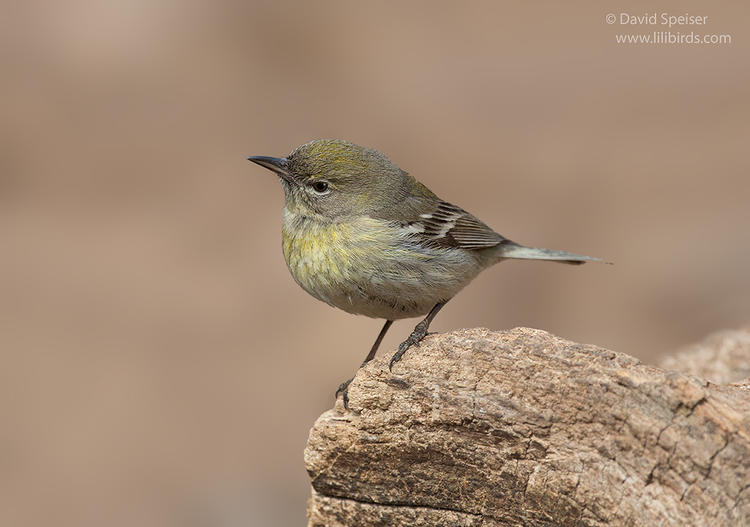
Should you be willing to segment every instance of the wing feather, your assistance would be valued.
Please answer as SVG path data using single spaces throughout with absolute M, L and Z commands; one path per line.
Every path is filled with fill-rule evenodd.
M 431 211 L 420 214 L 418 218 L 413 221 L 406 222 L 404 226 L 409 231 L 410 235 L 426 246 L 475 250 L 497 246 L 497 245 L 507 240 L 471 214 L 461 208 L 444 201 L 438 201 Z

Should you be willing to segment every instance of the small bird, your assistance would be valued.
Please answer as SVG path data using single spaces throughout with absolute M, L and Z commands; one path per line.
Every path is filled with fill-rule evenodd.
M 372 360 L 383 338 L 394 320 L 426 315 L 389 361 L 390 370 L 411 346 L 416 345 L 426 336 L 431 322 L 444 305 L 483 270 L 506 259 L 532 259 L 578 264 L 602 259 L 560 251 L 522 246 L 500 235 L 470 213 L 440 198 L 378 151 L 341 140 L 313 140 L 297 148 L 285 158 L 252 155 L 248 160 L 277 173 L 285 193 L 282 235 L 283 254 L 294 280 L 313 297 L 347 312 L 386 320 L 360 368 Z M 342 392 L 345 408 L 348 404 L 348 379 L 337 388 L 336 396 Z

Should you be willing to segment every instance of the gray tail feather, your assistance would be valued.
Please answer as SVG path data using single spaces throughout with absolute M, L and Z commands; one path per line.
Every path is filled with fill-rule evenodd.
M 588 262 L 595 262 L 608 263 L 599 258 L 581 255 L 564 251 L 536 248 L 523 246 L 512 242 L 505 242 L 499 246 L 498 255 L 502 258 L 524 259 L 545 260 L 552 261 L 574 265 L 579 265 Z

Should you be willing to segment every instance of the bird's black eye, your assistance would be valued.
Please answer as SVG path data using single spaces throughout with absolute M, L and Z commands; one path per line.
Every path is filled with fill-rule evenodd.
M 318 194 L 322 194 L 326 193 L 329 189 L 329 184 L 328 182 L 323 180 L 318 180 L 320 181 L 315 181 L 312 185 L 313 190 Z

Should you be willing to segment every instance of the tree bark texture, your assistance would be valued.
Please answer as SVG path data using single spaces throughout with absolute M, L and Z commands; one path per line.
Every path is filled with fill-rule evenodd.
M 625 354 L 561 339 L 541 330 L 518 328 L 502 332 L 474 329 L 428 336 L 419 347 L 411 348 L 390 373 L 387 367 L 388 353 L 359 371 L 349 390 L 349 410 L 341 402 L 318 418 L 310 434 L 304 457 L 313 488 L 308 508 L 309 527 L 368 526 L 679 526 L 750 525 L 750 382 L 734 382 L 750 373 L 750 331 L 723 332 L 663 363 L 664 368 L 650 367 Z

